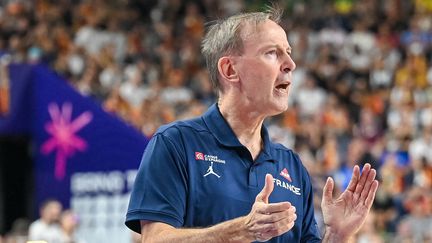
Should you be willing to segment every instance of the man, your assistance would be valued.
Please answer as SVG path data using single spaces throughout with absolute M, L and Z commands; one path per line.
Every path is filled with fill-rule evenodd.
M 49 199 L 42 203 L 40 210 L 40 218 L 32 223 L 29 228 L 29 240 L 33 240 L 37 241 L 38 240 L 50 242 L 61 242 L 61 230 L 59 224 L 60 217 L 62 210 L 62 206 L 60 202 L 54 199 Z
M 212 80 L 219 93 L 218 103 L 214 105 L 201 117 L 191 120 L 177 122 L 161 127 L 151 140 L 145 151 L 132 193 L 125 225 L 142 235 L 142 242 L 245 242 L 258 241 L 281 242 L 316 242 L 321 241 L 314 217 L 312 188 L 309 175 L 296 154 L 281 145 L 272 143 L 263 124 L 264 118 L 284 112 L 288 107 L 288 93 L 293 72 L 296 66 L 290 55 L 291 51 L 285 32 L 279 25 L 280 11 L 272 10 L 265 13 L 250 13 L 233 16 L 212 26 L 204 38 L 202 46 Z M 351 181 L 346 191 L 336 200 L 332 199 L 333 181 L 330 177 L 324 188 L 322 207 L 326 229 L 323 242 L 348 242 L 362 225 L 371 206 L 378 186 L 375 176 L 376 172 L 367 163 L 360 177 L 359 166 L 355 167 Z

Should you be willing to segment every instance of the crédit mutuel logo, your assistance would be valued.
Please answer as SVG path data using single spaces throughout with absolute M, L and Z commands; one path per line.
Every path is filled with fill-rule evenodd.
M 220 178 L 220 175 L 214 171 L 213 166 L 214 163 L 219 163 L 224 164 L 226 163 L 225 160 L 219 159 L 217 156 L 213 155 L 206 155 L 201 152 L 195 152 L 195 160 L 207 161 L 211 163 L 205 174 L 202 176 L 206 177 L 210 175 L 213 175 L 217 177 L 218 178 Z
M 280 175 L 290 182 L 290 183 L 281 180 L 276 178 L 274 178 L 274 183 L 275 185 L 286 189 L 292 192 L 297 195 L 301 195 L 300 188 L 293 186 L 295 185 L 289 184 L 292 183 L 292 179 L 287 169 L 285 167 L 280 173 Z

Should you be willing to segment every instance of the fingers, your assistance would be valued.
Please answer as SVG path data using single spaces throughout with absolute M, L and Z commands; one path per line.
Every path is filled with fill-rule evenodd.
M 256 208 L 256 212 L 262 214 L 270 214 L 274 213 L 281 212 L 288 210 L 292 207 L 294 207 L 290 205 L 292 204 L 288 202 L 281 202 L 277 203 L 273 203 L 260 205 L 260 206 Z
M 257 232 L 263 232 L 259 234 L 261 234 L 263 238 L 271 239 L 272 238 L 280 235 L 290 230 L 294 225 L 297 218 L 296 214 L 294 214 L 290 216 L 276 222 L 271 223 L 263 224 L 263 227 Z
M 274 188 L 273 176 L 270 174 L 266 174 L 265 183 L 265 184 L 262 190 L 256 197 L 256 201 L 267 203 L 270 195 L 272 192 Z
M 256 221 L 258 223 L 263 225 L 267 224 L 271 224 L 280 222 L 289 221 L 289 222 L 293 221 L 297 218 L 296 213 L 296 208 L 292 205 L 290 208 L 284 211 L 272 213 L 270 214 L 260 214 Z M 266 230 L 270 230 L 272 229 L 268 229 Z
M 353 169 L 352 177 L 347 188 L 347 190 L 348 190 L 354 193 L 355 189 L 356 189 L 356 185 L 359 179 L 360 175 L 360 170 L 358 165 L 355 165 Z
M 259 209 L 253 212 L 252 220 L 249 224 L 249 229 L 253 235 L 255 235 L 257 241 L 266 241 L 272 238 L 280 235 L 290 230 L 294 225 L 295 221 L 297 218 L 296 212 L 296 208 L 289 203 L 276 203 L 280 205 L 267 204 L 257 203 L 261 205 L 259 206 L 267 209 Z M 288 204 L 288 208 L 282 211 L 277 211 L 270 213 L 262 213 L 264 212 L 273 211 L 277 208 L 286 207 Z M 276 206 L 277 207 L 270 207 L 272 206 Z M 272 208 L 272 210 L 268 209 Z
M 323 189 L 323 194 L 322 203 L 329 204 L 332 202 L 333 198 L 333 194 L 334 182 L 332 178 L 330 177 L 328 177 L 325 185 Z
M 369 208 L 372 206 L 376 193 L 379 183 L 375 179 L 372 183 L 372 184 L 367 197 L 365 201 L 365 205 Z
M 361 174 L 360 178 L 356 186 L 353 197 L 355 202 L 356 201 L 359 199 L 359 198 L 365 186 L 367 177 L 368 177 L 371 167 L 369 163 L 366 163 L 363 168 Z
M 376 174 L 376 170 L 371 168 L 371 165 L 368 163 L 366 163 L 362 170 L 360 178 L 357 184 L 350 185 L 354 179 L 352 179 L 348 188 L 350 191 L 354 185 L 355 186 L 355 190 L 353 194 L 353 201 L 358 202 L 370 208 L 372 204 L 375 197 L 376 191 L 378 187 L 378 181 L 375 180 Z M 353 177 L 357 176 L 356 175 L 354 170 Z
M 365 185 L 361 193 L 360 197 L 362 201 L 365 201 L 370 191 L 372 183 L 373 183 L 376 175 L 376 171 L 375 169 L 371 169 L 369 172 L 368 176 L 366 180 Z

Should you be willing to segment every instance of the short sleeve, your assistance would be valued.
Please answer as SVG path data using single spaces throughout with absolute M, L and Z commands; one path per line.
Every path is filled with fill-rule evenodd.
M 181 139 L 170 138 L 158 132 L 150 141 L 145 150 L 132 190 L 125 223 L 127 227 L 136 232 L 140 233 L 141 229 L 140 224 L 140 220 L 162 222 L 177 227 L 182 226 L 185 213 L 186 201 L 188 189 L 187 188 L 187 172 L 184 151 L 179 144 L 175 144 Z

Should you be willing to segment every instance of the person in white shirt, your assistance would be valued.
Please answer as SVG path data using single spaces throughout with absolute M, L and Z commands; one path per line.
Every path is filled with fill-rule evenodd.
M 46 241 L 50 243 L 61 243 L 61 229 L 59 225 L 59 221 L 62 210 L 62 206 L 60 202 L 54 199 L 50 199 L 41 204 L 40 210 L 40 218 L 35 221 L 30 225 L 29 232 L 29 240 L 39 240 Z

